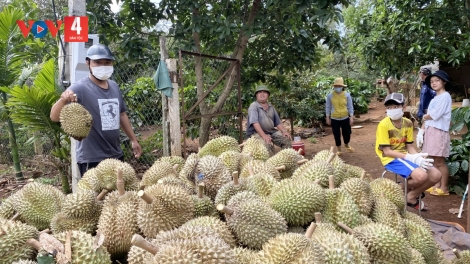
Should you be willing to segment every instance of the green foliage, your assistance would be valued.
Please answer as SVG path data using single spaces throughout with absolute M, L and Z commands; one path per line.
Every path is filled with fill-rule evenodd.
M 462 139 L 455 139 L 451 140 L 451 149 L 449 157 L 446 160 L 449 170 L 449 174 L 457 180 L 457 184 L 464 188 L 468 181 L 469 159 L 470 136 L 470 132 L 468 132 L 462 135 Z M 462 130 L 464 126 L 470 131 L 470 107 L 463 107 L 461 108 L 455 108 L 452 112 L 452 119 L 450 131 L 454 131 L 458 132 Z
M 123 97 L 128 109 L 128 115 L 133 127 L 139 127 L 143 125 L 153 125 L 160 124 L 162 116 L 161 93 L 156 87 L 152 78 L 144 77 L 136 79 L 135 83 L 130 84 L 128 83 L 120 86 L 123 93 Z
M 149 166 L 153 164 L 156 159 L 159 158 L 155 153 L 157 150 L 161 150 L 163 147 L 163 130 L 157 130 L 156 132 L 144 140 L 139 140 L 139 144 L 141 145 L 143 155 L 138 159 L 143 163 L 145 163 Z M 128 161 L 134 158 L 133 151 L 128 140 L 121 143 L 121 147 L 123 151 L 124 156 L 124 160 Z
M 312 143 L 313 144 L 319 143 L 318 142 L 318 141 L 316 137 L 311 137 L 307 139 Z

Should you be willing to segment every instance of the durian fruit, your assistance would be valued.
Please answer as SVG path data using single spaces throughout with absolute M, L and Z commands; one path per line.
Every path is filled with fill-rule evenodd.
M 181 228 L 193 227 L 200 226 L 204 227 L 208 227 L 216 232 L 220 238 L 222 238 L 230 247 L 234 247 L 237 245 L 234 236 L 230 230 L 226 222 L 221 221 L 218 217 L 204 216 L 202 217 L 195 218 L 191 220 L 190 220 L 181 226 Z
M 343 189 L 351 195 L 354 201 L 358 207 L 360 213 L 365 215 L 369 215 L 371 211 L 374 204 L 374 199 L 372 191 L 368 182 L 362 179 L 366 175 L 363 173 L 360 178 L 350 178 L 342 182 L 340 188 Z
M 427 264 L 427 263 L 424 258 L 422 254 L 418 251 L 416 249 L 412 248 L 411 251 L 412 257 L 410 263 L 415 264 Z M 439 264 L 441 264 L 440 262 Z
M 218 191 L 214 201 L 215 204 L 227 204 L 230 198 L 239 192 L 246 191 L 246 187 L 245 180 L 243 179 L 239 179 L 238 176 L 238 172 L 234 172 L 233 174 L 232 172 L 233 181 L 228 182 L 223 185 Z
M 99 215 L 91 218 L 80 218 L 70 217 L 63 212 L 59 212 L 52 218 L 51 223 L 51 229 L 54 234 L 64 232 L 70 230 L 75 230 L 87 233 L 92 234 L 96 231 L 98 222 Z
M 176 170 L 179 174 L 182 169 L 185 163 L 185 159 L 180 156 L 165 156 L 156 160 L 156 162 L 162 161 L 167 162 L 169 162 Z M 174 165 L 178 165 L 179 166 L 174 166 Z
M 38 239 L 39 234 L 37 229 L 33 226 L 29 225 L 19 222 L 8 220 L 0 218 L 0 264 L 9 264 L 17 260 L 22 259 L 33 259 L 36 253 L 35 249 L 27 244 L 28 239 Z
M 371 263 L 394 264 L 411 264 L 410 260 L 412 256 L 410 243 L 409 243 L 404 236 L 392 228 L 386 225 L 378 223 L 374 223 L 358 226 L 352 229 L 340 222 L 338 224 L 342 229 L 351 234 L 363 243 L 363 244 L 368 250 L 371 262 Z
M 82 190 L 89 190 L 98 192 L 100 190 L 99 187 L 99 181 L 95 173 L 95 168 L 90 168 L 92 169 L 87 170 L 84 174 L 80 180 L 77 185 L 77 192 L 81 191 Z
M 307 179 L 313 181 L 319 180 L 319 184 L 323 187 L 328 187 L 329 183 L 328 179 L 329 175 L 334 175 L 335 171 L 335 169 L 327 162 L 321 161 L 317 161 L 313 163 L 307 168 L 304 168 L 301 173 L 295 173 L 295 177 L 294 175 L 293 178 L 302 178 Z M 335 186 L 337 186 L 340 182 L 338 177 L 334 177 L 335 182 Z
M 455 249 L 453 249 L 453 251 L 456 256 L 457 257 L 452 260 L 452 264 L 466 264 L 470 263 L 470 251 L 468 250 L 464 250 L 460 252 L 459 252 Z
M 288 231 L 288 233 L 292 233 L 305 234 L 305 230 L 306 231 L 302 226 L 290 226 L 289 225 L 287 233 Z
M 155 184 L 145 189 L 145 193 L 142 189 L 138 192 L 138 196 L 142 198 L 139 204 L 137 218 L 138 226 L 146 237 L 154 237 L 161 231 L 167 231 L 182 225 L 189 220 L 193 218 L 195 209 L 192 199 L 182 187 L 160 184 Z
M 241 152 L 230 150 L 222 153 L 218 156 L 222 161 L 225 166 L 229 171 L 231 173 L 236 172 L 234 171 L 239 171 L 240 167 Z
M 363 168 L 349 164 L 344 164 L 344 165 L 346 169 L 346 176 L 345 180 L 351 178 L 361 178 L 363 173 L 365 173 L 365 171 Z
M 178 177 L 179 178 L 172 176 L 168 176 L 162 178 L 157 181 L 157 184 L 161 184 L 177 186 L 180 187 L 186 191 L 190 195 L 195 194 L 195 189 L 193 185 L 186 180 L 184 180 Z
M 212 199 L 215 199 L 218 191 L 224 184 L 230 181 L 232 177 L 229 172 L 224 165 L 220 158 L 214 157 L 216 156 L 207 155 L 199 159 L 197 166 L 196 172 L 195 179 L 196 184 L 200 184 L 202 181 L 205 185 L 206 194 Z
M 335 185 L 338 186 L 345 180 L 347 179 L 347 170 L 346 163 L 339 157 L 335 154 L 334 155 L 334 156 L 330 163 L 333 167 L 335 169 L 334 171 L 335 181 Z M 327 150 L 323 150 L 319 152 L 314 156 L 313 160 L 327 162 L 330 158 L 330 156 L 333 152 L 333 146 L 329 151 Z
M 107 252 L 106 248 L 102 245 L 98 247 L 94 247 L 94 240 L 96 239 L 89 234 L 83 232 L 77 231 L 67 231 L 62 233 L 56 234 L 53 236 L 66 246 L 69 242 L 71 246 L 72 263 L 77 264 L 111 264 L 110 254 Z
M 312 223 L 306 233 L 306 236 L 310 238 L 321 246 L 326 263 L 331 264 L 353 263 L 356 264 L 370 264 L 370 258 L 366 247 L 356 238 L 349 234 L 345 234 L 330 228 L 316 228 L 316 223 Z M 324 224 L 323 227 L 327 227 Z
M 266 161 L 270 156 L 270 153 L 268 149 L 265 145 L 264 142 L 254 137 L 250 137 L 243 143 L 243 147 L 241 152 L 245 154 L 248 154 L 256 160 Z
M 268 197 L 271 193 L 272 189 L 275 185 L 277 182 L 273 177 L 273 176 L 268 173 L 264 172 L 260 172 L 250 177 L 245 180 L 246 189 L 262 197 Z
M 338 188 L 334 188 L 334 176 L 330 175 L 329 179 L 330 183 L 330 188 L 326 192 L 326 203 L 323 211 L 322 212 L 324 222 L 329 222 L 334 224 L 338 222 L 342 222 L 349 226 L 353 228 L 360 224 L 360 214 L 358 206 L 355 203 L 352 196 L 347 192 L 343 189 Z
M 140 200 L 135 191 L 127 191 L 121 190 L 112 192 L 106 196 L 98 223 L 98 232 L 104 235 L 105 239 L 103 244 L 106 248 L 113 258 L 119 258 L 126 254 L 130 249 L 132 236 L 140 231 L 137 222 L 137 213 Z
M 132 245 L 128 253 L 127 262 L 129 264 L 143 264 L 152 263 L 152 260 L 154 256 L 151 252 L 138 246 Z M 151 239 L 149 238 L 143 238 L 149 243 L 144 243 L 151 246 Z M 132 244 L 132 239 L 131 242 Z
M 198 161 L 199 163 L 199 158 L 198 154 L 194 153 L 191 153 L 187 158 L 179 174 L 180 179 L 185 180 L 191 183 L 192 186 L 195 186 L 195 177 Z
M 270 206 L 282 215 L 290 225 L 304 225 L 310 223 L 314 218 L 314 213 L 322 210 L 325 205 L 325 201 L 326 195 L 324 190 L 317 184 L 311 181 L 302 178 L 294 179 L 285 179 L 275 185 L 267 199 Z
M 398 184 L 391 180 L 386 178 L 377 178 L 370 183 L 370 186 L 374 195 L 378 196 L 383 195 L 389 200 L 396 205 L 400 212 L 400 213 L 404 211 L 405 205 L 404 193 L 402 189 Z
M 237 207 L 239 204 L 244 202 L 248 200 L 256 200 L 262 202 L 264 202 L 264 200 L 259 196 L 252 192 L 248 191 L 243 191 L 236 194 L 230 198 L 227 204 L 228 207 Z
M 159 233 L 151 242 L 153 244 L 157 247 L 172 240 L 181 239 L 190 239 L 194 237 L 212 236 L 221 238 L 216 231 L 207 226 L 183 226 L 172 230 Z
M 271 165 L 274 167 L 285 166 L 285 169 L 280 171 L 281 180 L 282 179 L 290 178 L 296 169 L 302 164 L 308 161 L 301 155 L 298 152 L 291 148 L 283 149 L 267 160 L 266 163 Z
M 95 192 L 88 190 L 83 190 L 72 194 L 68 194 L 65 198 L 62 204 L 62 208 L 61 212 L 62 212 L 71 217 L 80 218 L 98 218 L 100 214 L 102 206 L 102 203 L 97 200 Z
M 12 263 L 13 264 L 37 264 L 37 262 L 30 260 L 19 260 Z
M 242 168 L 240 175 L 240 177 L 245 178 L 251 177 L 253 175 L 259 173 L 266 173 L 270 174 L 273 178 L 280 182 L 281 178 L 279 170 L 281 170 L 285 169 L 285 166 L 283 166 L 275 167 L 270 164 L 267 163 L 260 160 L 251 160 L 246 163 Z
M 5 199 L 3 201 L 0 205 L 0 218 L 9 219 L 14 216 L 16 212 L 14 206 L 14 201 L 16 198 L 16 193 L 13 193 L 13 194 L 9 196 Z M 18 219 L 16 220 L 20 220 L 20 221 L 22 220 Z
M 247 163 L 253 160 L 254 160 L 251 153 L 247 153 L 241 152 L 240 154 L 239 165 L 239 169 L 240 169 L 244 168 Z
M 247 264 L 260 263 L 258 252 L 256 251 L 241 247 L 237 247 L 233 249 L 233 253 L 235 258 L 235 262 L 239 264 Z
M 374 198 L 374 207 L 371 213 L 371 219 L 375 222 L 384 224 L 390 226 L 403 235 L 405 235 L 405 225 L 397 207 L 390 201 L 386 198 L 382 196 L 379 196 Z
M 198 187 L 198 191 L 197 195 L 192 195 L 192 200 L 194 204 L 195 212 L 194 217 L 209 216 L 218 216 L 218 213 L 213 202 L 212 201 L 208 196 L 204 195 L 204 187 L 205 187 L 203 183 L 200 183 Z
M 239 153 L 241 150 L 237 139 L 234 138 L 229 136 L 220 136 L 210 140 L 199 150 L 198 154 L 200 158 L 209 155 L 217 157 L 224 152 L 229 151 L 234 151 Z
M 437 254 L 439 249 L 433 238 L 432 234 L 430 234 L 426 228 L 408 219 L 403 220 L 406 230 L 406 237 L 412 247 L 421 253 L 427 263 L 437 263 L 437 259 L 438 255 Z
M 143 189 L 152 185 L 157 184 L 158 180 L 159 180 L 165 177 L 173 177 L 178 178 L 178 173 L 176 169 L 177 165 L 173 165 L 170 163 L 166 161 L 156 161 L 143 175 L 140 184 L 140 189 Z
M 125 190 L 127 191 L 138 190 L 139 186 L 139 181 L 133 168 L 130 164 L 121 161 L 117 159 L 105 159 L 98 164 L 95 168 L 94 172 L 98 180 L 98 186 L 94 186 L 94 190 L 99 193 L 104 189 L 112 191 L 117 189 L 116 184 L 117 178 L 117 174 L 118 170 L 121 170 L 123 175 Z
M 37 182 L 33 182 L 26 185 L 16 193 L 16 197 L 13 201 L 13 205 L 16 211 L 20 216 L 23 222 L 36 227 L 37 229 L 42 230 L 48 228 L 52 219 L 56 213 L 60 212 L 62 204 L 65 199 L 65 195 L 58 189 L 53 186 L 44 184 Z
M 319 263 L 325 263 L 325 260 L 323 250 L 320 245 L 304 236 L 306 235 L 291 233 L 284 234 L 281 234 L 271 239 L 263 245 L 263 249 L 259 253 L 261 263 L 271 264 L 284 263 L 293 263 L 297 264 L 302 263 L 310 263 L 314 264 Z
M 274 237 L 287 231 L 287 224 L 284 218 L 276 211 L 260 200 L 258 199 L 249 199 L 241 202 L 231 208 L 220 204 L 216 206 L 218 210 L 225 213 L 225 217 L 228 224 L 240 242 L 241 243 L 249 248 L 256 249 L 261 249 L 262 245 L 267 242 L 270 238 Z M 236 198 L 237 195 L 232 198 Z
M 423 227 L 431 234 L 434 234 L 434 232 L 432 229 L 431 225 L 423 218 L 417 214 L 411 212 L 407 210 L 406 210 L 403 215 L 403 218 L 406 219 L 410 220 Z
M 362 214 L 359 215 L 360 220 L 360 224 L 358 225 L 364 225 L 369 223 L 373 223 L 374 221 L 367 216 Z
M 61 109 L 60 114 L 60 120 L 61 126 L 65 133 L 77 140 L 81 140 L 87 137 L 91 129 L 93 123 L 93 119 L 91 114 L 85 107 L 78 103 L 73 102 L 66 105 Z
M 306 160 L 308 161 L 304 163 L 299 166 L 294 172 L 292 176 L 293 178 L 299 175 L 300 174 L 307 168 L 314 163 L 317 162 L 316 160 L 312 159 L 310 160 Z

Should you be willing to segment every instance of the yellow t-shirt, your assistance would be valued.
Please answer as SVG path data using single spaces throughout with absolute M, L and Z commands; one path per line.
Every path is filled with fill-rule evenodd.
M 400 129 L 396 128 L 389 117 L 386 117 L 379 123 L 376 132 L 376 145 L 375 143 L 376 152 L 384 166 L 396 158 L 388 157 L 384 156 L 381 148 L 389 146 L 392 150 L 403 153 L 408 153 L 407 151 L 406 144 L 413 144 L 413 124 L 410 120 L 406 118 L 402 118 L 402 125 Z

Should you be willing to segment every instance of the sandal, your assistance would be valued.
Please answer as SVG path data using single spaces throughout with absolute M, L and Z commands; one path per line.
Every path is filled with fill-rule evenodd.
M 353 148 L 349 146 L 347 147 L 345 147 L 348 151 L 353 152 L 354 152 L 354 148 Z
M 428 211 L 428 209 L 426 205 L 425 205 L 423 201 L 422 200 L 420 205 L 419 201 L 418 199 L 415 203 L 411 203 L 407 202 L 407 206 L 411 207 L 417 210 L 426 211 Z
M 424 191 L 427 192 L 432 193 L 430 192 L 434 191 L 435 187 L 433 186 L 429 188 Z
M 342 154 L 342 152 L 338 151 L 336 153 L 337 156 L 341 156 Z
M 444 192 L 442 189 L 438 188 L 433 188 L 435 189 L 431 192 L 430 193 L 431 195 L 440 196 L 445 196 L 449 195 L 449 192 Z

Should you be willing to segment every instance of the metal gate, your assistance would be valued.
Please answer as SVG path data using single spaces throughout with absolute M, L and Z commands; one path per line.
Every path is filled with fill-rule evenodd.
M 186 137 L 195 138 L 195 130 L 199 131 L 200 122 L 202 117 L 212 117 L 209 138 L 221 135 L 229 135 L 239 139 L 240 144 L 243 140 L 243 129 L 242 124 L 243 120 L 242 111 L 241 91 L 240 68 L 240 61 L 236 59 L 222 57 L 196 53 L 179 50 L 179 63 L 180 67 L 179 72 L 181 92 L 181 108 L 183 140 L 183 155 L 186 157 L 187 148 L 186 143 Z M 202 103 L 205 109 L 213 109 L 213 104 L 221 96 L 228 96 L 220 110 L 214 113 L 202 113 L 200 109 Z M 196 61 L 201 64 L 202 70 L 202 80 L 198 81 L 204 85 L 203 93 L 197 91 L 197 86 Z M 236 78 L 231 86 L 228 82 L 234 70 L 236 74 Z M 234 86 L 238 86 L 235 91 Z

